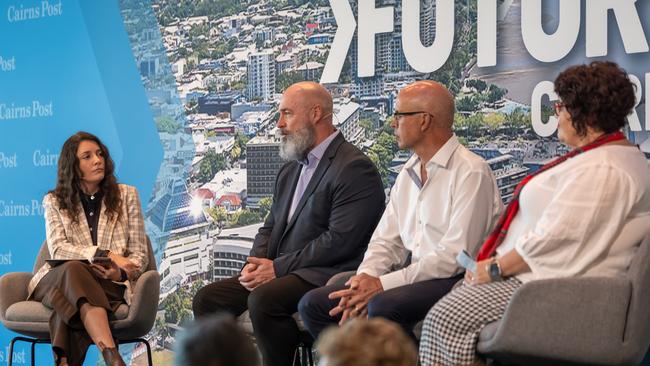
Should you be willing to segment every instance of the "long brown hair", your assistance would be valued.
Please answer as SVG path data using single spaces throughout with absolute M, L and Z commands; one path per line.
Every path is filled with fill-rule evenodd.
M 93 141 L 100 147 L 104 161 L 104 177 L 99 185 L 104 196 L 103 200 L 106 207 L 106 214 L 109 219 L 115 217 L 119 219 L 121 212 L 121 207 L 122 203 L 119 189 L 116 178 L 114 175 L 114 163 L 110 155 L 107 147 L 102 143 L 98 137 L 87 132 L 79 131 L 66 140 L 61 150 L 58 161 L 57 183 L 55 189 L 48 192 L 55 196 L 61 209 L 66 211 L 74 223 L 77 223 L 77 219 L 80 212 L 80 202 L 79 195 L 81 191 L 80 183 L 82 174 L 79 167 L 79 161 L 77 156 L 77 152 L 79 145 L 82 141 Z

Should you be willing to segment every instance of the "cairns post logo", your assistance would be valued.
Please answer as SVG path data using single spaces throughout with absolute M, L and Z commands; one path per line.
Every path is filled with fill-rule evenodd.
M 18 167 L 17 154 L 15 153 L 7 153 L 0 151 L 0 169 L 5 169 L 14 168 Z
M 12 264 L 12 252 L 11 251 L 4 253 L 0 252 L 0 266 L 7 266 Z
M 25 364 L 26 360 L 26 354 L 25 350 L 20 351 L 16 351 L 14 347 L 12 360 L 12 364 Z M 7 346 L 3 348 L 5 349 L 0 348 L 0 363 L 3 363 L 8 362 L 9 357 L 9 347 Z

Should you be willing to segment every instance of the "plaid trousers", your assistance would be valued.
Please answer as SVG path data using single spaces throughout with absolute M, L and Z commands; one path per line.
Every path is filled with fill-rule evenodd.
M 480 285 L 461 285 L 444 297 L 430 310 L 425 319 L 423 327 L 419 353 L 422 366 L 470 366 L 480 364 L 480 360 L 476 353 L 476 345 L 480 331 L 486 325 L 501 318 L 513 294 L 523 284 L 517 279 L 513 277 L 504 281 L 487 283 Z

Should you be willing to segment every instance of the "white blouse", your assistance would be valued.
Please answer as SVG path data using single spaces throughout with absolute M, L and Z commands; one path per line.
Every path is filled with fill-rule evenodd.
M 514 248 L 532 270 L 516 276 L 523 282 L 548 278 L 587 276 L 612 277 L 625 274 L 640 241 L 650 231 L 650 168 L 643 153 L 635 146 L 607 145 L 583 153 L 533 178 L 522 190 L 520 198 L 520 209 L 513 221 L 504 241 L 496 252 L 501 256 Z

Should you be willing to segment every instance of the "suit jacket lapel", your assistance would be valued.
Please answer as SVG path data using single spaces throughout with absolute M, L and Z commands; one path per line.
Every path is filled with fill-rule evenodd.
M 331 164 L 331 160 L 334 158 L 339 147 L 344 140 L 341 132 L 339 134 L 330 144 L 324 154 L 308 184 L 301 198 L 291 219 L 285 228 L 284 233 L 288 232 L 295 222 L 301 211 L 304 207 L 309 197 L 314 191 Z M 288 201 L 290 202 L 293 197 L 293 191 Z M 295 189 L 295 183 L 294 185 L 294 191 Z
M 293 162 L 291 167 L 287 167 L 286 179 L 282 185 L 278 187 L 277 197 L 281 199 L 277 200 L 278 205 L 278 209 L 274 225 L 274 229 L 269 240 L 269 245 L 267 251 L 267 255 L 274 253 L 278 250 L 278 245 L 286 227 L 288 213 L 290 208 L 291 202 L 301 171 L 301 167 L 297 162 Z

